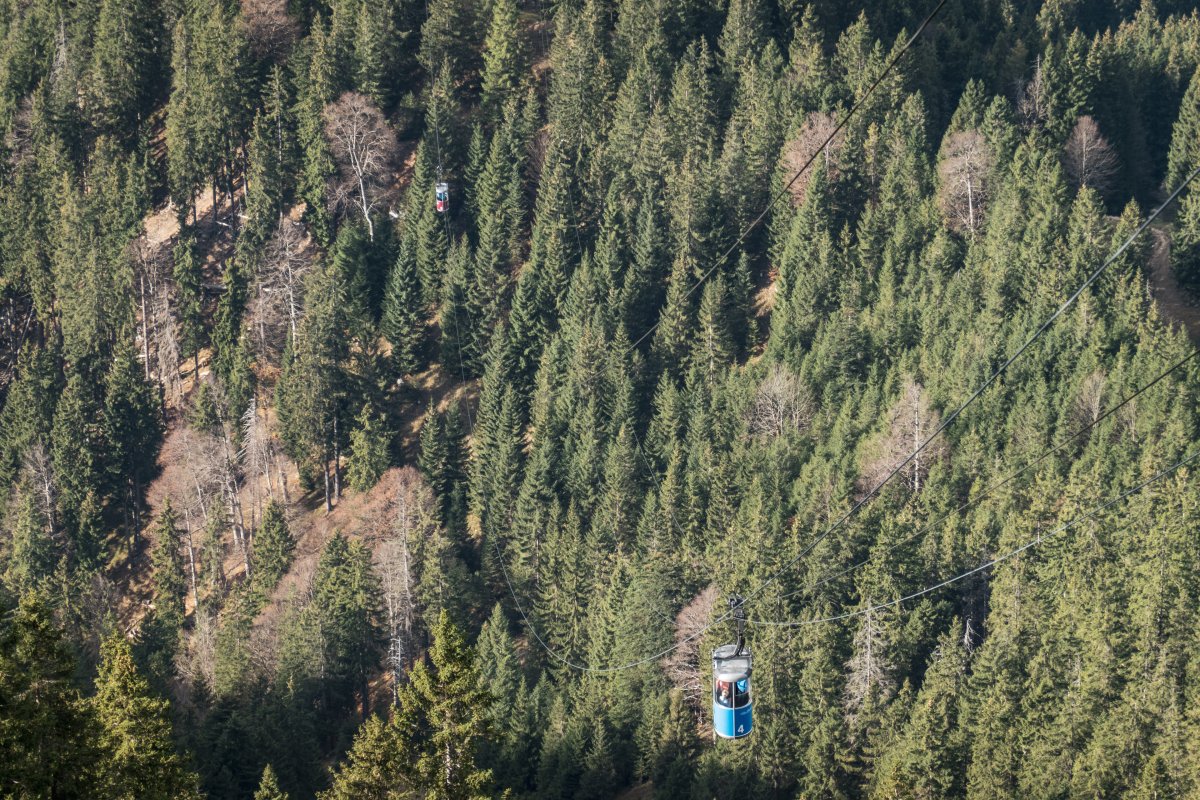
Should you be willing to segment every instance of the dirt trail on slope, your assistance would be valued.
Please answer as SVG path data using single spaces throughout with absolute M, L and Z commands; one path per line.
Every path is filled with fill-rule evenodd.
M 1150 230 L 1153 242 L 1147 273 L 1151 293 L 1163 318 L 1169 323 L 1183 326 L 1191 341 L 1200 346 L 1200 305 L 1179 282 L 1171 266 L 1170 251 L 1170 238 L 1166 231 L 1152 226 Z

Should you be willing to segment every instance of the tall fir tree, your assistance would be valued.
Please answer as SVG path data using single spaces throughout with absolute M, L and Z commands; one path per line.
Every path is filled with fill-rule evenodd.
M 106 796 L 118 798 L 200 798 L 196 776 L 190 772 L 176 750 L 167 701 L 155 696 L 146 680 L 138 673 L 130 644 L 123 634 L 115 630 L 103 641 L 96 695 L 92 702 L 99 727 L 98 743 L 105 755 L 101 770 L 101 780 Z
M 398 717 L 401 730 L 417 742 L 411 777 L 414 788 L 437 800 L 471 800 L 488 797 L 493 777 L 491 771 L 479 767 L 476 760 L 479 745 L 491 733 L 488 718 L 492 698 L 482 682 L 474 652 L 443 610 L 432 630 L 433 641 L 428 664 L 421 662 L 411 672 L 409 685 L 402 694 Z

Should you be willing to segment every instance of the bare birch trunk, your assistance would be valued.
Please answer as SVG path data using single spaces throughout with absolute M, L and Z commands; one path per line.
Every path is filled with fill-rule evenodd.
M 189 564 L 190 581 L 193 597 L 194 609 L 198 612 L 199 608 L 197 572 L 195 554 L 192 525 L 190 518 L 190 509 L 184 508 L 187 534 L 187 544 Z

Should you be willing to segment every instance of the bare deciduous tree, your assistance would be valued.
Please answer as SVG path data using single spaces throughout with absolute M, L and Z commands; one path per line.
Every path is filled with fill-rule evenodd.
M 241 0 L 242 18 L 243 26 L 251 52 L 258 60 L 276 60 L 286 55 L 290 47 L 299 35 L 300 25 L 287 11 L 288 0 Z
M 990 146 L 979 131 L 969 130 L 952 134 L 945 148 L 945 156 L 938 169 L 941 184 L 940 199 L 942 209 L 948 222 L 953 228 L 974 235 L 982 224 L 989 187 L 989 178 L 995 160 Z
M 211 498 L 218 496 L 224 501 L 235 543 L 241 554 L 246 576 L 251 572 L 249 536 L 244 515 L 241 491 L 241 479 L 242 473 L 241 452 L 234 447 L 230 424 L 226 423 L 227 411 L 223 394 L 217 385 L 211 386 L 221 420 L 219 429 L 210 432 L 184 431 L 184 447 L 190 464 L 197 501 L 208 525 L 212 523 Z
M 829 181 L 836 180 L 840 172 L 841 163 L 840 159 L 845 137 L 844 131 L 832 136 L 839 122 L 832 113 L 812 112 L 794 138 L 786 144 L 782 156 L 784 171 L 788 174 L 796 174 L 814 155 L 819 153 Z M 802 203 L 805 196 L 811 170 L 805 170 L 791 186 L 790 190 L 795 205 Z
M 198 608 L 195 615 L 195 624 L 186 649 L 181 650 L 176 657 L 176 668 L 185 685 L 195 688 L 201 685 L 211 689 L 215 682 L 217 625 L 212 612 L 204 608 Z
M 262 488 L 265 484 L 267 497 L 275 499 L 275 483 L 276 475 L 282 483 L 285 478 L 277 463 L 277 449 L 266 420 L 260 410 L 256 398 L 252 398 L 241 420 L 241 438 L 242 448 L 237 454 L 237 460 L 242 464 L 246 479 L 251 487 L 254 504 L 254 515 L 256 520 L 262 519 Z
M 337 100 L 327 106 L 324 113 L 325 131 L 333 149 L 340 173 L 332 188 L 335 206 L 354 206 L 362 213 L 372 240 L 374 231 L 371 215 L 386 194 L 387 183 L 397 155 L 397 141 L 382 112 L 366 96 L 356 92 L 346 92 Z
M 134 268 L 139 293 L 138 306 L 140 347 L 146 380 L 157 378 L 167 396 L 172 398 L 178 383 L 178 342 L 171 310 L 171 291 L 173 285 L 170 276 L 170 267 L 161 248 L 155 247 L 142 235 L 131 242 L 128 248 L 128 257 Z
M 801 380 L 783 367 L 775 366 L 760 385 L 748 413 L 749 427 L 752 433 L 776 438 L 788 430 L 804 430 L 810 426 L 815 412 L 811 394 Z
M 1048 91 L 1040 55 L 1035 64 L 1033 76 L 1018 92 L 1016 105 L 1018 116 L 1023 126 L 1028 129 L 1045 121 L 1048 116 Z
M 851 723 L 871 696 L 878 700 L 885 700 L 893 687 L 891 668 L 886 651 L 887 642 L 880 612 L 870 610 L 872 603 L 869 598 L 865 601 L 868 609 L 853 640 L 853 653 L 846 665 L 848 670 L 844 696 L 847 713 Z
M 46 522 L 48 536 L 53 540 L 57 534 L 57 520 L 56 516 L 57 490 L 52 460 L 43 443 L 38 439 L 26 452 L 23 459 L 24 473 L 32 489 L 36 491 L 39 510 Z
M 700 655 L 700 632 L 710 621 L 719 592 L 715 585 L 710 585 L 703 590 L 678 612 L 675 622 L 675 642 L 677 646 L 662 662 L 664 670 L 674 686 L 682 690 L 699 723 L 707 719 L 707 707 Z
M 151 328 L 155 346 L 155 369 L 163 388 L 164 396 L 178 404 L 183 402 L 183 387 L 179 368 L 180 354 L 178 332 L 169 294 L 163 291 L 158 296 L 151 310 L 152 323 Z
M 295 339 L 303 308 L 303 279 L 312 266 L 310 241 L 300 228 L 283 218 L 266 245 L 259 263 L 255 283 L 255 291 L 250 310 L 250 325 L 254 333 L 260 356 L 265 360 L 277 357 L 284 347 L 285 332 Z
M 416 548 L 433 534 L 436 527 L 435 504 L 432 492 L 414 468 L 404 467 L 396 473 L 392 505 L 393 519 L 391 534 L 377 549 L 375 555 L 376 568 L 380 578 L 389 635 L 388 660 L 393 679 L 393 691 L 397 691 L 406 667 L 412 660 L 416 619 L 415 573 L 414 568 Z
M 184 514 L 185 525 L 184 532 L 186 539 L 186 549 L 188 560 L 189 581 L 192 593 L 193 609 L 198 611 L 200 607 L 198 588 L 199 569 L 197 563 L 197 549 L 195 543 L 194 531 L 192 517 L 193 510 L 188 503 L 181 504 Z
M 256 678 L 271 679 L 276 674 L 279 638 L 279 625 L 280 619 L 278 615 L 265 615 L 263 619 L 255 623 L 250 630 L 246 650 L 250 674 L 245 677 L 249 680 Z
M 919 493 L 931 466 L 947 457 L 948 448 L 943 437 L 931 441 L 923 451 L 918 450 L 940 425 L 940 415 L 930 408 L 924 389 L 919 383 L 910 380 L 905 382 L 901 396 L 889 412 L 887 428 L 871 449 L 873 454 L 868 458 L 859 481 L 862 490 L 867 493 L 876 487 L 891 473 L 912 456 L 900 471 L 900 475 L 914 494 Z
M 1107 139 L 1101 133 L 1098 125 L 1092 116 L 1084 115 L 1078 119 L 1065 145 L 1063 157 L 1063 164 L 1069 178 L 1076 187 L 1090 187 L 1103 196 L 1108 192 L 1118 168 L 1118 162 L 1114 151 Z
M 1087 376 L 1081 385 L 1079 393 L 1075 400 L 1074 409 L 1075 423 L 1079 429 L 1097 422 L 1103 412 L 1103 399 L 1108 380 L 1103 370 L 1097 369 Z

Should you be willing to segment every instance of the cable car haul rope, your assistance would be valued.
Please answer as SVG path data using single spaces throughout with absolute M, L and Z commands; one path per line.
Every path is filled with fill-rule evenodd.
M 1013 354 L 1009 357 L 905 459 L 895 467 L 849 510 L 833 524 L 807 544 L 800 552 L 753 590 L 738 604 L 739 608 L 777 582 L 785 572 L 810 553 L 821 542 L 840 528 L 942 433 L 1044 334 L 1088 288 L 1124 254 L 1132 244 L 1200 172 L 1197 167 L 1180 184 L 1124 241 L 1039 327 Z M 496 551 L 505 579 L 518 611 L 534 639 L 552 658 L 573 669 L 590 672 L 607 673 L 629 669 L 655 661 L 684 645 L 696 640 L 713 627 L 731 618 L 733 611 L 727 611 L 695 632 L 660 651 L 630 662 L 613 666 L 597 666 L 573 662 L 551 648 L 536 631 L 524 610 L 509 578 L 502 554 L 497 543 Z M 988 568 L 1036 544 L 1035 542 L 988 562 L 972 570 L 885 605 L 895 605 L 930 592 Z M 1193 353 L 1173 365 L 1096 420 L 1093 424 L 1071 436 L 1068 441 L 1088 430 L 1195 357 Z M 1194 454 L 1118 498 L 1118 500 L 1194 460 L 1198 454 Z M 864 613 L 865 609 L 817 621 L 833 621 Z M 1047 455 L 1062 449 L 1060 444 Z M 1010 475 L 1000 485 L 1016 477 Z
M 987 560 L 975 567 L 917 591 L 886 602 L 853 611 L 815 619 L 788 621 L 749 621 L 751 625 L 785 627 L 798 627 L 845 620 L 865 615 L 919 598 L 993 567 L 1041 544 L 1045 541 L 1090 520 L 1128 498 L 1139 493 L 1148 486 L 1172 474 L 1200 457 L 1200 451 L 1195 451 L 1128 490 L 1101 504 L 1097 505 L 1046 533 L 1041 533 L 1018 547 Z
M 657 662 L 668 654 L 703 637 L 712 628 L 731 619 L 736 622 L 736 642 L 718 647 L 713 653 L 713 723 L 716 736 L 739 739 L 753 731 L 753 705 L 751 691 L 752 655 L 744 636 L 744 625 L 794 627 L 841 621 L 912 601 L 989 569 L 1038 545 L 1043 541 L 1093 519 L 1106 510 L 1200 458 L 1200 451 L 1195 451 L 1133 487 L 1012 550 L 990 558 L 971 569 L 884 603 L 820 618 L 776 621 L 746 620 L 745 605 L 777 582 L 797 563 L 811 553 L 817 545 L 845 525 L 848 520 L 915 459 L 1016 362 L 1077 301 L 1087 289 L 1121 257 L 1132 244 L 1200 172 L 1199 167 L 1186 176 L 1176 188 L 1074 292 L 1011 355 L 956 408 L 908 456 L 833 523 L 745 596 L 732 595 L 728 610 L 670 646 L 636 659 L 616 665 L 599 665 L 575 662 L 550 646 L 534 626 L 514 588 L 498 541 L 493 541 L 497 560 L 517 611 L 534 642 L 555 661 L 573 670 L 592 673 L 613 673 Z M 770 211 L 857 113 L 948 2 L 940 0 L 815 152 L 687 292 L 690 297 L 764 220 Z M 1197 356 L 1194 351 L 1079 430 L 981 494 L 891 547 L 896 547 L 925 533 L 951 516 L 964 511 L 1056 453 Z M 438 179 L 435 188 L 436 211 L 444 215 L 449 209 L 449 185 L 442 180 L 440 145 L 438 140 Z M 811 585 L 779 596 L 785 598 L 816 588 L 867 564 L 861 561 Z M 633 351 L 660 326 L 658 321 L 629 346 L 627 353 Z

